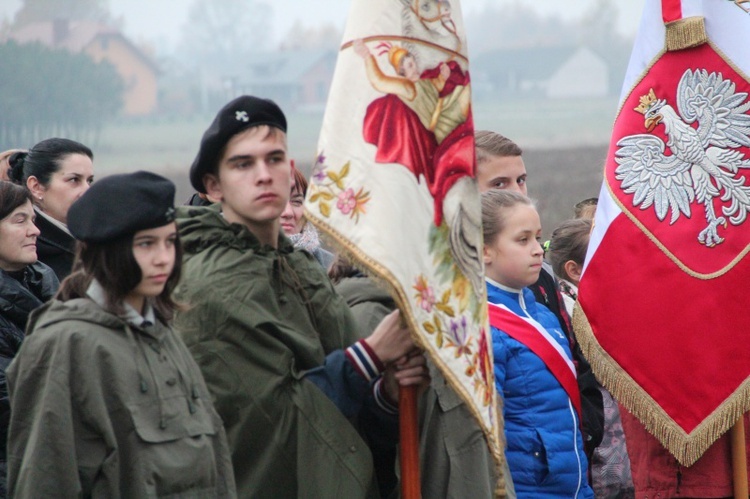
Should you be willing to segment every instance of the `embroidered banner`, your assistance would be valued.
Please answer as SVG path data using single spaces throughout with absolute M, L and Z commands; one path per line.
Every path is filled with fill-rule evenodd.
M 305 215 L 372 276 L 389 286 L 418 341 L 458 394 L 466 401 L 485 433 L 492 453 L 499 465 L 502 461 L 488 322 L 482 262 L 481 210 L 474 176 L 474 149 L 468 61 L 459 2 L 452 0 L 353 0 L 334 76 L 305 207 Z
M 750 338 L 750 315 L 741 293 L 750 278 L 750 226 L 746 220 L 750 211 L 750 68 L 750 14 L 737 2 L 722 0 L 647 0 L 641 25 L 623 87 L 620 109 L 615 123 L 593 232 L 579 289 L 579 301 L 573 319 L 578 339 L 598 378 L 683 465 L 690 465 L 750 408 L 750 351 L 744 346 Z

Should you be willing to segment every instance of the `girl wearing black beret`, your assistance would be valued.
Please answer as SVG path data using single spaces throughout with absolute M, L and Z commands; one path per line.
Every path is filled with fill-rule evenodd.
M 184 344 L 168 324 L 177 306 L 170 295 L 179 279 L 182 253 L 174 221 L 174 186 L 169 180 L 148 172 L 109 176 L 96 184 L 70 208 L 70 232 L 79 240 L 74 271 L 63 283 L 55 299 L 32 314 L 24 344 L 7 374 L 12 411 L 8 441 L 8 483 L 10 495 L 20 497 L 151 497 L 173 495 L 212 497 L 235 497 L 235 487 L 226 437 L 221 421 L 213 407 L 201 374 Z

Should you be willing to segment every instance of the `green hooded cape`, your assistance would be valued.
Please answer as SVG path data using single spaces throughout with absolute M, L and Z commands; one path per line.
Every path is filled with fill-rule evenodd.
M 256 498 L 319 497 L 359 498 L 375 496 L 376 492 L 371 454 L 365 443 L 352 425 L 318 387 L 303 378 L 305 371 L 322 365 L 328 353 L 356 342 L 355 325 L 345 302 L 335 292 L 323 270 L 310 254 L 294 249 L 290 241 L 280 234 L 278 249 L 261 245 L 255 236 L 243 225 L 226 223 L 216 205 L 208 208 L 185 207 L 178 210 L 178 225 L 185 252 L 182 283 L 178 286 L 177 298 L 188 305 L 188 310 L 177 315 L 176 325 L 202 371 L 227 430 L 239 496 Z

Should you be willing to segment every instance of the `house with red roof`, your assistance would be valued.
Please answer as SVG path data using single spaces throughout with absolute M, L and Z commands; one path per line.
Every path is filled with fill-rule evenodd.
M 159 69 L 156 64 L 146 52 L 134 44 L 117 29 L 97 22 L 83 20 L 79 21 L 59 19 L 53 21 L 29 23 L 10 30 L 6 38 L 20 44 L 29 43 L 40 43 L 52 49 L 67 50 L 74 53 L 86 53 L 97 62 L 105 60 L 114 66 L 124 83 L 123 114 L 127 116 L 146 116 L 151 114 L 157 109 L 157 81 L 159 74 Z

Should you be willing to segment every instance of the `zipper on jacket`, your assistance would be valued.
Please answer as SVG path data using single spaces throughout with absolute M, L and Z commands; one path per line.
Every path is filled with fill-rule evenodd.
M 578 468 L 578 482 L 576 491 L 573 497 L 576 498 L 578 497 L 581 489 L 582 477 L 582 465 L 579 450 L 577 446 L 577 433 L 578 427 L 576 423 L 576 418 L 575 411 L 572 405 L 572 402 L 568 398 L 568 403 L 572 418 L 573 424 L 573 438 L 574 448 L 577 460 Z

